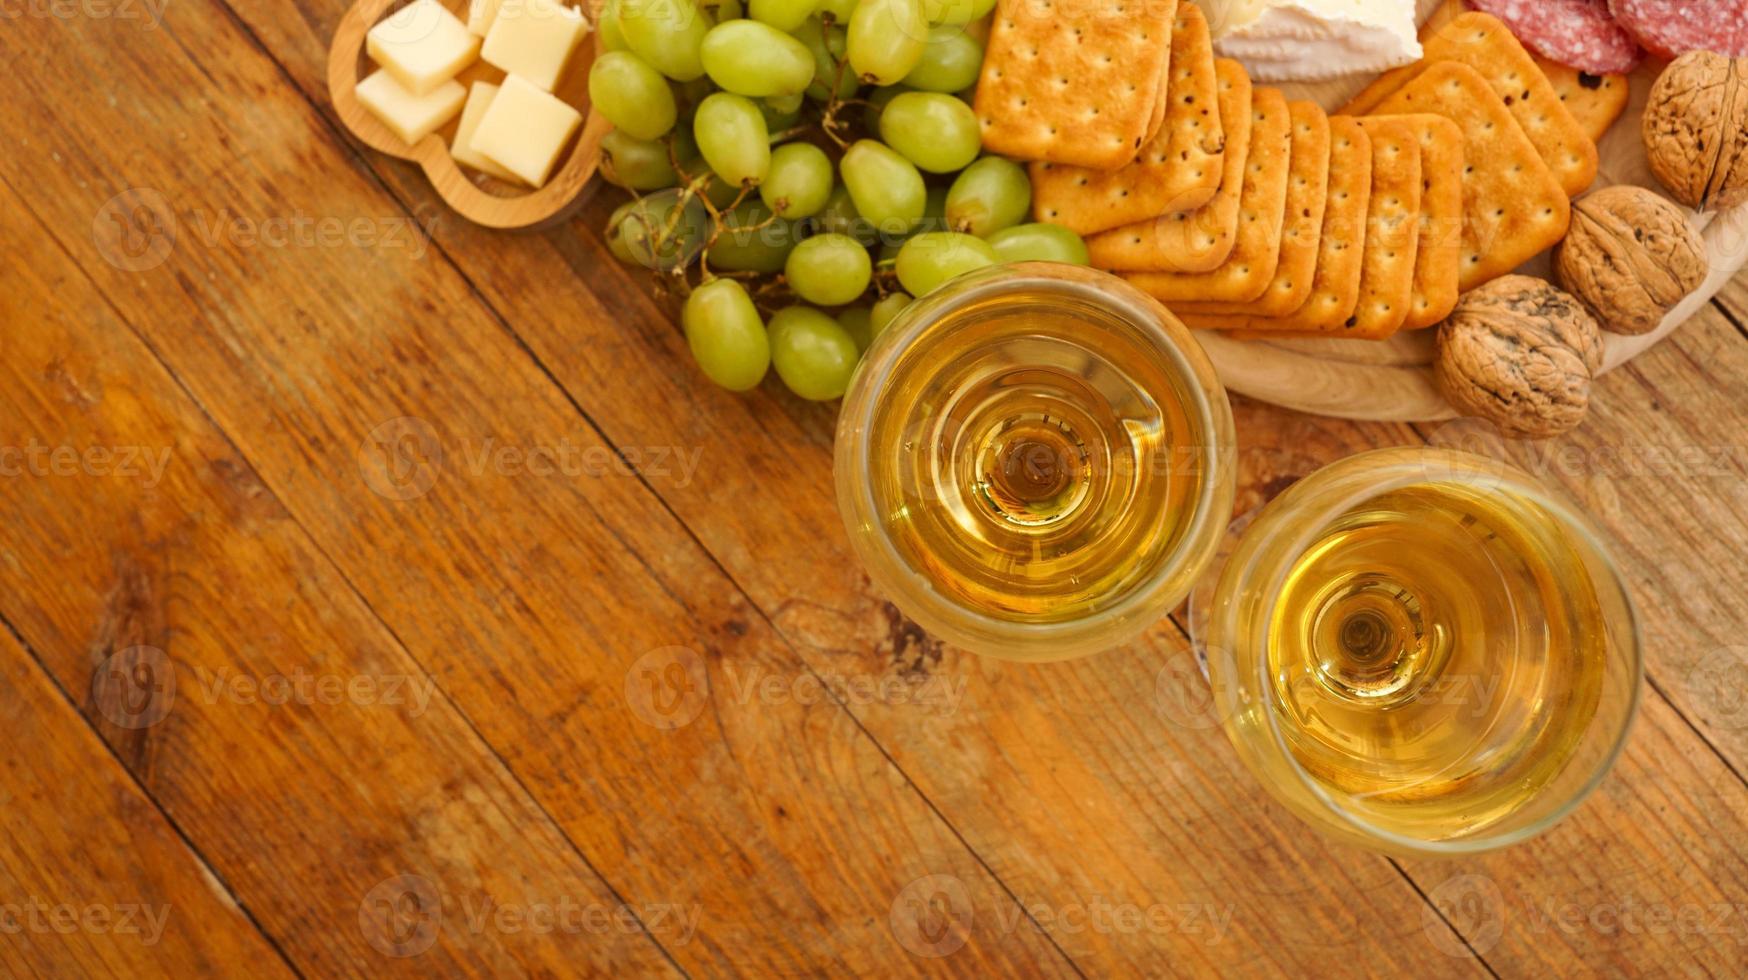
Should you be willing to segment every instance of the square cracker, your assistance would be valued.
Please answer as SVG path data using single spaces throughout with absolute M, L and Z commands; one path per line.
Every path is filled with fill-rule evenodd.
M 985 151 L 1012 157 L 1112 170 L 1132 162 L 1144 142 L 1161 89 L 1160 79 L 1169 71 L 1170 37 L 1178 0 L 999 0 L 974 101 Z
M 1597 76 L 1535 56 L 1536 62 L 1550 82 L 1558 98 L 1572 114 L 1588 137 L 1594 141 L 1600 141 L 1625 112 L 1631 96 L 1629 79 L 1624 75 Z
M 1387 73 L 1342 110 L 1356 114 L 1376 113 L 1396 93 L 1435 64 L 1457 62 L 1472 68 L 1491 85 L 1570 197 L 1579 195 L 1594 182 L 1599 166 L 1599 150 L 1527 50 L 1501 21 L 1485 13 L 1469 13 L 1457 17 L 1425 41 L 1425 57 L 1421 62 Z
M 1326 211 L 1320 235 L 1315 277 L 1310 295 L 1299 309 L 1282 318 L 1188 312 L 1180 314 L 1185 324 L 1197 329 L 1327 333 L 1341 330 L 1357 307 L 1363 269 L 1365 232 L 1370 205 L 1373 153 L 1370 137 L 1350 116 L 1332 119 L 1332 155 Z
M 1180 4 L 1172 42 L 1166 121 L 1154 138 L 1144 145 L 1137 160 L 1118 171 L 1107 172 L 1047 163 L 1030 165 L 1035 219 L 1063 225 L 1083 236 L 1148 219 L 1167 212 L 1198 209 L 1213 198 L 1221 182 L 1226 131 L 1218 110 L 1219 90 L 1210 30 L 1205 16 L 1194 3 Z
M 1314 283 L 1322 229 L 1332 178 L 1332 166 L 1347 166 L 1354 143 L 1347 130 L 1358 125 L 1351 117 L 1335 126 L 1319 106 L 1310 102 L 1294 102 L 1289 106 L 1292 122 L 1291 161 L 1279 260 L 1273 279 L 1258 298 L 1248 303 L 1187 302 L 1171 304 L 1174 312 L 1228 313 L 1271 317 L 1285 316 L 1302 307 L 1310 295 Z M 1340 142 L 1340 152 L 1332 156 L 1332 142 Z
M 1196 273 L 1213 271 L 1221 266 L 1233 251 L 1238 224 L 1239 203 L 1251 138 L 1253 89 L 1247 73 L 1237 61 L 1221 59 L 1216 68 L 1219 84 L 1218 109 L 1225 132 L 1220 186 L 1215 195 L 1200 208 L 1173 210 L 1088 237 L 1087 242 L 1092 266 L 1109 270 L 1142 270 Z
M 1379 116 L 1362 120 L 1373 146 L 1373 180 L 1359 301 L 1343 336 L 1382 340 L 1397 333 L 1408 319 L 1413 300 L 1419 241 L 1423 177 L 1420 129 L 1411 119 L 1399 116 Z
M 1479 74 L 1465 65 L 1446 61 L 1432 67 L 1383 104 L 1379 111 L 1389 114 L 1432 113 L 1455 121 L 1464 132 L 1466 159 L 1463 179 L 1465 222 L 1460 288 L 1466 292 L 1508 273 L 1561 240 L 1570 226 L 1571 201 L 1505 106 Z
M 1413 128 L 1420 142 L 1422 184 L 1416 260 L 1411 308 L 1401 329 L 1416 330 L 1437 325 L 1448 316 L 1458 303 L 1464 220 L 1462 179 L 1465 163 L 1464 138 L 1456 123 L 1435 115 L 1396 116 L 1373 116 L 1363 121 L 1370 127 L 1378 120 L 1399 119 Z
M 1190 301 L 1245 303 L 1259 298 L 1273 279 L 1280 260 L 1284 220 L 1291 173 L 1293 120 L 1286 97 L 1277 89 L 1266 88 L 1255 90 L 1251 140 L 1239 204 L 1237 232 L 1231 254 L 1222 266 L 1210 272 L 1190 274 L 1153 271 L 1127 272 L 1124 278 L 1164 303 Z

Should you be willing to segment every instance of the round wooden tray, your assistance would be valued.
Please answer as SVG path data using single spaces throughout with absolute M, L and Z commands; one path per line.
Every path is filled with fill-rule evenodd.
M 364 52 L 368 30 L 406 0 L 358 0 L 340 21 L 329 50 L 328 67 L 329 95 L 342 122 L 357 138 L 375 150 L 419 164 L 440 196 L 461 216 L 480 225 L 498 229 L 532 229 L 550 226 L 567 218 L 582 202 L 600 159 L 600 142 L 611 125 L 589 105 L 586 76 L 599 48 L 593 37 L 582 45 L 555 94 L 585 113 L 586 119 L 567 156 L 542 188 L 531 189 L 485 177 L 476 178 L 457 164 L 448 151 L 458 123 L 454 121 L 410 147 L 357 101 L 355 90 L 360 77 L 372 69 Z M 457 78 L 464 86 L 476 81 L 501 82 L 503 73 L 482 60 L 465 69 Z M 470 0 L 444 0 L 445 6 L 465 21 Z
M 1286 339 L 1267 341 L 1238 341 L 1216 333 L 1197 334 L 1229 390 L 1270 403 L 1310 413 L 1347 419 L 1406 422 L 1446 420 L 1458 416 L 1436 387 L 1431 370 L 1435 329 L 1401 334 L 1389 341 Z M 1685 208 L 1704 235 L 1710 255 L 1710 274 L 1702 287 L 1674 310 L 1657 331 L 1641 336 L 1604 335 L 1605 371 L 1612 370 L 1646 350 L 1687 321 L 1748 264 L 1748 205 L 1727 212 L 1697 214 Z M 1625 113 L 1599 144 L 1601 166 L 1596 188 L 1628 183 L 1664 192 L 1650 173 L 1641 137 L 1641 121 L 1650 90 L 1664 65 L 1651 61 L 1631 77 L 1632 99 Z M 1371 80 L 1370 76 L 1321 84 L 1282 86 L 1291 98 L 1313 99 L 1333 111 Z M 1521 271 L 1551 279 L 1551 260 L 1544 254 Z M 1439 0 L 1419 0 L 1423 18 L 1439 5 Z

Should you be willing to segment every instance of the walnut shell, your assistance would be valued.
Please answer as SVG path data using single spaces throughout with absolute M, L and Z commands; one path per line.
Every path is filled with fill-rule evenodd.
M 1748 200 L 1748 59 L 1732 60 L 1712 52 L 1693 52 L 1673 61 L 1654 85 L 1643 121 L 1643 133 L 1651 170 L 1678 201 L 1699 209 L 1728 209 Z
M 1704 283 L 1708 273 L 1707 246 L 1680 208 L 1648 189 L 1623 185 L 1604 189 L 1575 202 L 1572 229 L 1553 255 L 1557 283 L 1584 303 L 1605 330 L 1634 335 L 1651 332 L 1659 327 L 1672 309 Z
M 1542 280 L 1523 276 L 1506 276 L 1465 295 L 1438 332 L 1435 377 L 1446 396 L 1459 410 L 1491 421 L 1511 438 L 1541 439 L 1560 435 L 1576 427 L 1587 413 L 1592 376 L 1602 367 L 1601 335 L 1595 320 L 1576 299 Z

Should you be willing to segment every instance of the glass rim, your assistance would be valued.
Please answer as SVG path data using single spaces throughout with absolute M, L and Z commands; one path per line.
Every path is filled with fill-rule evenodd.
M 1547 510 L 1568 532 L 1577 534 L 1588 553 L 1597 557 L 1625 608 L 1631 647 L 1627 652 L 1633 675 L 1625 714 L 1604 756 L 1586 780 L 1551 812 L 1525 826 L 1507 832 L 1436 841 L 1397 833 L 1374 825 L 1345 809 L 1304 767 L 1293 754 L 1274 711 L 1262 711 L 1275 750 L 1297 780 L 1325 810 L 1361 836 L 1403 852 L 1435 857 L 1455 857 L 1497 850 L 1533 838 L 1567 817 L 1601 785 L 1622 754 L 1638 714 L 1644 686 L 1644 641 L 1638 608 L 1617 561 L 1590 521 L 1533 476 L 1512 464 L 1466 451 L 1428 445 L 1377 449 L 1346 457 L 1306 477 L 1259 510 L 1259 514 L 1301 488 L 1332 480 L 1363 463 L 1394 457 L 1401 461 L 1402 470 L 1317 508 L 1314 521 L 1304 522 L 1307 529 L 1296 533 L 1283 555 L 1298 556 L 1336 519 L 1354 507 L 1388 493 L 1418 485 L 1445 483 L 1474 483 L 1479 475 Z M 1454 467 L 1442 478 L 1434 478 L 1414 467 L 1431 455 L 1485 464 L 1469 471 Z M 1266 596 L 1278 596 L 1290 568 L 1284 561 L 1270 571 Z M 1268 688 L 1267 656 L 1257 658 L 1259 691 Z M 1263 643 L 1267 644 L 1270 626 L 1263 626 Z M 1255 532 L 1254 522 L 1241 536 Z
M 942 598 L 898 551 L 889 533 L 860 534 L 850 526 L 851 545 L 877 583 L 895 591 L 905 611 L 928 631 L 959 646 L 977 647 L 961 641 L 974 631 L 1031 645 L 1061 642 L 1070 650 L 1055 659 L 1070 659 L 1095 651 L 1081 650 L 1096 637 L 1110 634 L 1109 626 L 1153 606 L 1168 607 L 1183 597 L 1165 595 L 1175 574 L 1194 564 L 1185 584 L 1186 595 L 1213 556 L 1236 489 L 1218 460 L 1236 456 L 1236 437 L 1230 409 L 1210 361 L 1190 333 L 1165 307 L 1119 278 L 1080 266 L 1051 262 L 1026 262 L 990 267 L 967 274 L 941 290 L 913 302 L 876 339 L 857 368 L 841 410 L 836 432 L 835 463 L 851 459 L 859 478 L 849 481 L 839 465 L 833 465 L 841 519 L 879 526 L 872 482 L 865 477 L 870 461 L 871 424 L 878 401 L 904 353 L 918 336 L 934 325 L 940 312 L 991 292 L 1029 285 L 1081 298 L 1103 308 L 1116 307 L 1119 318 L 1168 356 L 1204 445 L 1200 448 L 1211 460 L 1196 491 L 1194 513 L 1181 538 L 1155 571 L 1115 604 L 1088 616 L 1054 622 L 1018 622 L 974 610 Z M 1114 636 L 1106 649 L 1131 640 L 1133 636 Z

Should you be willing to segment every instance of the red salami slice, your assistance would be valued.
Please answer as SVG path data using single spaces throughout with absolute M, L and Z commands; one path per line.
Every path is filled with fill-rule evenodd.
M 1609 6 L 1617 22 L 1649 51 L 1661 57 L 1672 58 L 1695 51 L 1710 51 L 1731 57 L 1748 57 L 1748 0 L 1609 0 Z
M 1526 47 L 1552 61 L 1596 75 L 1622 74 L 1633 70 L 1640 62 L 1641 54 L 1638 44 L 1610 16 L 1607 0 L 1470 0 L 1471 5 L 1502 20 Z

